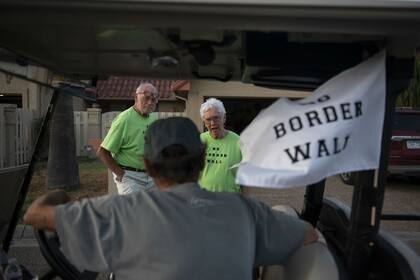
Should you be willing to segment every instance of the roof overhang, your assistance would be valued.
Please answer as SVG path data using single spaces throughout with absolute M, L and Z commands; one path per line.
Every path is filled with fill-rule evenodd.
M 317 81 L 301 79 L 302 75 L 308 76 L 312 73 L 300 73 L 294 77 L 280 73 L 290 73 L 288 66 L 280 70 L 255 64 L 249 64 L 247 60 L 264 52 L 252 53 L 247 50 L 246 37 L 255 32 L 265 35 L 269 32 L 279 38 L 285 38 L 279 47 L 297 49 L 292 44 L 303 44 L 302 52 L 294 52 L 290 59 L 294 61 L 303 53 L 311 52 L 313 56 L 323 61 L 329 54 L 317 53 L 316 49 L 324 49 L 325 44 L 333 44 L 339 57 L 352 46 L 358 45 L 360 52 L 350 53 L 359 57 L 353 61 L 336 61 L 343 66 L 336 68 L 334 73 L 359 62 L 362 55 L 387 46 L 389 53 L 398 56 L 412 56 L 419 43 L 420 1 L 301 1 L 241 1 L 237 0 L 223 1 L 216 0 L 210 1 L 187 0 L 179 1 L 98 1 L 88 0 L 80 1 L 10 0 L 0 2 L 0 46 L 12 51 L 14 56 L 7 58 L 18 60 L 22 63 L 36 63 L 75 79 L 105 78 L 111 75 L 130 76 L 158 79 L 210 79 L 223 81 L 234 80 L 274 87 L 278 85 L 291 88 L 309 83 L 308 90 L 323 81 L 324 77 L 312 77 Z M 294 76 L 301 69 L 291 69 Z M 267 83 L 266 76 L 275 79 Z

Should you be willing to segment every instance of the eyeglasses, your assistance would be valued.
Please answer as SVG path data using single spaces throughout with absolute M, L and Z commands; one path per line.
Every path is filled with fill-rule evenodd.
M 143 95 L 143 100 L 147 102 L 148 101 L 152 101 L 150 102 L 157 103 L 158 101 L 158 99 L 157 95 L 156 95 L 152 93 L 146 92 L 142 92 L 144 93 L 137 93 Z
M 213 117 L 205 118 L 203 119 L 205 124 L 211 124 L 213 121 L 213 123 L 217 123 L 221 121 L 221 117 L 219 116 L 211 116 Z

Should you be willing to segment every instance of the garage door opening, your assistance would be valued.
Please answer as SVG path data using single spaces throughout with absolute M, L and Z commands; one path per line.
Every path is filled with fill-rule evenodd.
M 258 114 L 261 110 L 267 107 L 277 100 L 276 98 L 251 98 L 247 99 L 241 98 L 219 98 L 224 103 L 226 110 L 226 128 L 238 134 L 240 134 L 248 125 Z
M 13 104 L 17 105 L 18 108 L 22 108 L 22 95 L 20 94 L 2 93 L 0 91 L 0 104 Z

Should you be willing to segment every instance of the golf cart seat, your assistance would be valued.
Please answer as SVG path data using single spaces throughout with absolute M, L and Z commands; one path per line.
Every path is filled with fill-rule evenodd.
M 382 277 L 381 279 L 420 279 L 420 261 L 413 249 L 408 246 L 399 238 L 392 234 L 381 229 L 375 239 L 376 246 L 373 252 L 374 256 L 372 266 L 372 270 Z
M 384 230 L 380 230 L 375 238 L 375 245 L 372 252 L 373 256 L 370 271 L 378 279 L 420 279 L 420 263 L 415 252 L 400 239 Z M 350 218 L 351 210 L 346 204 L 334 198 L 324 198 L 323 202 L 323 206 L 318 224 L 321 229 L 326 235 L 330 244 L 334 244 L 334 248 L 338 249 L 338 254 L 345 254 L 345 246 L 348 233 L 348 228 L 350 225 Z
M 283 212 L 296 217 L 298 218 L 299 217 L 298 213 L 295 209 L 290 206 L 284 205 L 276 205 L 272 207 L 272 209 Z
M 320 240 L 314 243 L 302 247 L 283 265 L 273 265 L 264 267 L 262 273 L 262 280 L 279 280 L 283 279 L 302 280 L 311 279 L 318 280 L 330 279 L 332 280 L 339 279 L 339 274 L 337 266 L 333 257 L 326 245 L 322 235 L 318 232 Z M 274 206 L 273 209 L 279 210 L 291 215 L 299 216 L 293 208 L 281 205 L 282 206 Z

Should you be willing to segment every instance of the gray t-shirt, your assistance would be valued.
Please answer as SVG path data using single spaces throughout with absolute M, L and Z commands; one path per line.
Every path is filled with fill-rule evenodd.
M 273 210 L 256 200 L 245 198 L 239 193 L 215 193 L 200 189 L 197 184 L 189 183 L 173 187 L 166 191 L 155 190 L 149 193 L 143 192 L 120 196 L 108 196 L 57 206 L 55 216 L 57 231 L 64 254 L 79 270 L 102 271 L 114 272 L 118 280 L 133 279 L 251 279 L 253 265 L 281 264 L 302 244 L 307 227 L 306 223 L 293 217 Z

